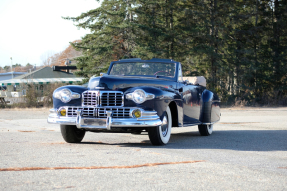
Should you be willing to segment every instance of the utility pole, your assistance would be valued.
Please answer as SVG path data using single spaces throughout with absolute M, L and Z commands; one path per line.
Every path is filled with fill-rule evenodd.
M 10 57 L 11 61 L 11 72 L 12 78 L 13 80 L 13 76 L 12 63 L 12 57 Z

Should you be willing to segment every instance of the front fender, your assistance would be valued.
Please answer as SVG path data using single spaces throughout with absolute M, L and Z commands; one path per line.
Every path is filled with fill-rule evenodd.
M 141 89 L 148 93 L 151 93 L 155 95 L 155 98 L 152 100 L 148 100 L 141 104 L 138 104 L 131 100 L 127 100 L 125 97 L 125 106 L 128 107 L 138 107 L 143 109 L 147 111 L 157 111 L 158 116 L 162 119 L 166 110 L 167 106 L 173 101 L 178 101 L 178 103 L 181 99 L 181 97 L 178 92 L 168 88 L 157 87 L 153 87 L 141 86 L 142 87 L 137 87 L 131 88 L 125 91 L 124 93 L 125 95 L 132 92 L 137 89 Z
M 62 102 L 61 100 L 53 97 L 53 105 L 54 109 L 57 109 L 62 106 L 68 106 L 66 105 L 73 106 L 81 106 L 82 102 L 81 100 L 82 100 L 82 93 L 87 90 L 89 89 L 82 86 L 70 85 L 67 86 L 63 86 L 56 89 L 55 91 L 60 90 L 65 88 L 69 89 L 73 92 L 78 93 L 81 95 L 81 97 L 77 99 L 74 99 L 67 103 Z

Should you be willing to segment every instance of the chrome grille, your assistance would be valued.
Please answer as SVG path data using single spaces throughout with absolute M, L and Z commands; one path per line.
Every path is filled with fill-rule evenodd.
M 91 117 L 102 118 L 106 118 L 107 116 L 106 111 L 112 111 L 112 117 L 115 118 L 128 118 L 130 117 L 129 112 L 130 114 L 130 108 L 102 108 L 84 107 L 68 107 L 67 110 L 67 117 L 76 117 L 77 115 L 76 111 L 79 109 L 83 110 L 82 111 L 82 116 L 85 117 Z
M 123 93 L 121 92 L 101 92 L 101 106 L 123 106 Z
M 95 91 L 92 90 L 88 91 L 84 91 L 82 97 L 83 97 L 82 106 L 95 106 L 93 107 L 100 106 L 122 106 L 124 105 L 123 98 L 123 92 L 117 91 Z
M 99 108 L 98 117 L 101 118 L 106 118 L 107 116 L 106 111 L 112 111 L 112 117 L 115 118 L 128 118 L 130 117 L 129 112 L 130 114 L 130 109 L 128 108 Z
M 93 108 L 83 108 L 82 112 L 82 116 L 84 117 L 88 117 L 97 116 L 97 109 Z
M 81 109 L 83 108 L 72 107 L 68 107 L 67 110 L 67 117 L 76 117 L 77 115 L 76 111 L 78 110 L 76 109 Z
M 97 106 L 99 102 L 99 91 L 85 91 L 83 94 L 83 100 L 82 105 L 85 106 Z

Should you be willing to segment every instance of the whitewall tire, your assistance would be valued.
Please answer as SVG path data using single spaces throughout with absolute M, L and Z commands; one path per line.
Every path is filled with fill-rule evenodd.
M 153 145 L 164 145 L 168 143 L 171 135 L 172 119 L 172 117 L 171 112 L 169 107 L 167 107 L 166 111 L 162 120 L 162 125 L 157 127 L 149 128 L 148 131 L 149 138 L 150 140 Z
M 209 124 L 211 125 L 198 125 L 198 129 L 200 134 L 202 135 L 200 136 L 208 136 L 212 134 L 213 130 L 213 124 Z

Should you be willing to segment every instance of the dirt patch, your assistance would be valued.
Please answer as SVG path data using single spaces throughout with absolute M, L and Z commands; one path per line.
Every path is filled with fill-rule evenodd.
M 34 131 L 30 131 L 18 130 L 18 132 L 36 132 Z
M 287 167 L 277 167 L 280 169 L 287 169 Z
M 68 187 L 64 187 L 67 188 L 75 188 L 75 186 L 66 186 Z
M 99 166 L 81 167 L 25 167 L 19 168 L 15 167 L 9 168 L 4 168 L 0 169 L 0 171 L 27 171 L 44 170 L 58 170 L 79 169 L 89 170 L 90 169 L 124 169 L 135 168 L 148 167 L 152 167 L 162 165 L 168 165 L 185 164 L 202 162 L 206 162 L 202 160 L 200 161 L 188 161 L 174 162 L 156 163 L 149 163 L 137 165 L 125 166 Z

